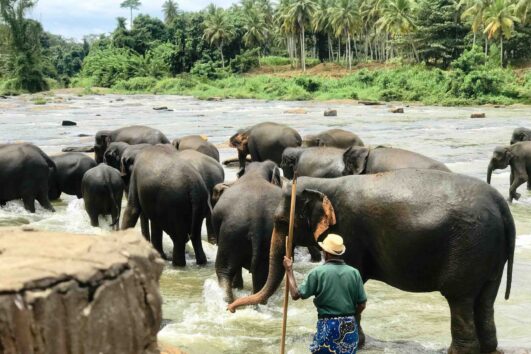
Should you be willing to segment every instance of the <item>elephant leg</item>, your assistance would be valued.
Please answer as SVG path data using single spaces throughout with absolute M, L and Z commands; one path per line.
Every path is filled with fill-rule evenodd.
M 478 344 L 475 324 L 474 311 L 474 298 L 447 298 L 450 307 L 451 317 L 451 326 L 452 342 L 448 352 L 450 354 L 464 354 L 477 353 L 479 349 Z
M 233 277 L 232 280 L 232 288 L 243 289 L 243 285 L 242 268 L 240 267 L 236 272 Z
M 99 227 L 98 213 L 89 213 L 89 216 L 92 228 L 93 227 Z
M 366 337 L 364 333 L 363 329 L 361 325 L 361 314 L 356 314 L 355 316 L 358 326 L 358 333 L 359 337 L 358 342 L 358 348 L 362 348 L 365 345 Z
M 33 213 L 35 213 L 35 199 L 33 196 L 27 195 L 28 196 L 23 196 L 23 200 L 24 208 L 30 212 Z
M 185 249 L 186 244 L 187 240 L 186 234 L 178 234 L 180 235 L 171 237 L 174 245 L 172 257 L 172 263 L 173 265 L 178 267 L 182 267 L 186 266 Z
M 510 187 L 509 192 L 509 202 L 512 202 L 512 198 L 517 200 L 519 199 L 521 195 L 520 194 L 516 192 L 517 188 L 524 183 L 527 182 L 527 178 L 524 177 L 520 175 L 516 175 Z
M 46 189 L 45 191 L 41 191 L 36 198 L 40 205 L 46 209 L 50 211 L 55 212 L 55 210 L 50 202 L 49 198 L 48 197 L 48 193 Z
M 321 262 L 322 258 L 321 252 L 319 248 L 314 246 L 310 246 L 309 245 L 308 250 L 311 256 L 311 262 L 316 263 L 317 263 Z
M 232 284 L 235 271 L 234 269 L 227 269 L 229 270 L 224 270 L 217 273 L 218 278 L 218 282 L 220 286 L 224 291 L 225 293 L 224 300 L 228 303 L 232 303 L 234 300 L 234 295 L 232 289 Z
M 255 268 L 253 271 L 252 276 L 253 290 L 253 294 L 256 293 L 262 289 L 266 282 L 268 274 L 268 269 L 269 269 L 267 260 L 258 261 L 259 264 L 256 264 Z
M 165 260 L 167 259 L 163 249 L 163 231 L 161 227 L 156 223 L 152 221 L 151 224 L 151 241 L 153 246 L 159 253 L 161 257 Z M 145 218 L 145 219 L 147 223 L 147 218 Z M 147 227 L 149 228 L 149 224 Z
M 488 282 L 481 291 L 475 301 L 474 308 L 475 324 L 480 346 L 481 353 L 491 353 L 496 352 L 498 343 L 497 340 L 495 323 L 494 318 L 494 303 L 501 281 L 501 276 L 498 279 Z
M 210 214 L 206 217 L 207 237 L 207 239 L 210 244 L 216 245 L 217 243 L 217 238 L 214 232 L 214 230 L 212 222 L 212 218 Z
M 531 179 L 528 178 L 527 185 L 527 189 L 530 190 L 531 190 Z
M 203 218 L 195 217 L 193 219 L 194 221 L 191 228 L 191 237 L 190 237 L 194 251 L 197 265 L 203 265 L 207 263 L 207 259 L 202 246 L 201 234 L 202 224 Z M 193 211 L 196 213 L 198 211 Z
M 151 238 L 149 228 L 149 219 L 142 213 L 140 214 L 141 230 L 142 234 L 147 241 L 150 242 Z

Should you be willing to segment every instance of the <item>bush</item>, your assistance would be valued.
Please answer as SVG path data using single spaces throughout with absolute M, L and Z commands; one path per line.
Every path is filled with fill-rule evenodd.
M 230 61 L 230 66 L 229 64 L 230 70 L 234 73 L 244 73 L 250 71 L 250 70 L 259 66 L 259 62 L 258 57 L 259 49 L 257 48 L 255 49 L 246 51 L 240 55 L 236 55 L 236 57 Z
M 291 63 L 290 59 L 286 57 L 274 56 L 267 56 L 262 58 L 261 57 L 260 61 L 262 65 L 271 66 L 277 66 L 290 65 Z
M 117 84 L 113 86 L 113 89 L 121 91 L 139 92 L 143 92 L 152 91 L 157 83 L 156 79 L 152 77 L 137 77 L 127 80 L 120 80 Z
M 460 70 L 466 74 L 483 66 L 486 64 L 486 60 L 485 56 L 480 47 L 476 46 L 469 50 L 465 50 L 462 55 L 451 63 L 452 69 Z
M 171 43 L 163 43 L 153 48 L 146 53 L 146 68 L 149 75 L 158 78 L 173 76 L 177 73 L 179 64 L 179 55 L 178 57 L 179 48 L 175 45 Z
M 161 80 L 157 82 L 154 88 L 154 92 L 158 92 L 172 94 L 183 94 L 187 90 L 191 89 L 195 87 L 197 83 L 191 75 L 183 75 L 176 78 L 169 78 Z
M 305 77 L 299 77 L 295 79 L 295 83 L 303 88 L 308 92 L 312 93 L 315 92 L 319 90 L 321 85 L 315 78 Z
M 210 61 L 200 61 L 196 62 L 190 72 L 193 75 L 204 79 L 215 80 L 220 79 L 227 76 L 227 72 L 221 68 L 221 63 Z

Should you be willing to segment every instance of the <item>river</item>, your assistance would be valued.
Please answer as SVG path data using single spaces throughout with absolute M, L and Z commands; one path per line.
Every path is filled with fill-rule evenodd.
M 386 106 L 366 106 L 337 102 L 286 102 L 249 100 L 201 101 L 188 97 L 149 95 L 125 96 L 80 96 L 64 93 L 49 97 L 50 102 L 43 106 L 32 104 L 27 95 L 0 101 L 0 142 L 28 141 L 36 144 L 49 154 L 59 153 L 63 146 L 91 145 L 95 131 L 137 124 L 144 124 L 160 129 L 171 139 L 188 134 L 205 134 L 212 143 L 219 146 L 222 159 L 235 156 L 235 150 L 228 147 L 227 140 L 237 129 L 267 120 L 288 124 L 304 135 L 336 126 L 358 133 L 366 144 L 398 147 L 416 151 L 446 163 L 453 171 L 485 180 L 488 162 L 495 145 L 508 145 L 513 128 L 520 126 L 531 127 L 531 107 L 470 107 L 464 108 L 417 106 L 405 107 L 405 114 L 391 114 Z M 161 291 L 164 299 L 163 314 L 166 325 L 158 335 L 161 340 L 179 347 L 189 353 L 273 353 L 278 351 L 280 337 L 282 292 L 278 291 L 267 304 L 228 313 L 213 268 L 217 248 L 205 242 L 204 246 L 209 262 L 205 267 L 196 267 L 191 247 L 188 247 L 188 266 L 184 269 L 176 269 L 167 264 L 161 279 Z M 449 310 L 445 300 L 439 293 L 414 294 L 403 292 L 376 281 L 369 281 L 365 287 L 369 298 L 363 325 L 368 338 L 365 353 L 444 353 L 450 342 L 450 323 Z M 512 353 L 531 353 L 531 194 L 524 185 L 519 188 L 522 198 L 510 206 L 518 229 L 512 291 L 510 301 L 503 300 L 504 279 L 495 306 L 500 347 Z M 39 207 L 36 214 L 26 212 L 19 201 L 10 202 L 0 210 L 0 226 L 29 224 L 36 228 L 103 235 L 111 230 L 91 227 L 81 201 L 64 194 L 61 200 L 54 203 L 57 213 L 50 213 Z M 290 302 L 287 347 L 290 354 L 306 353 L 314 331 L 316 315 L 312 301 Z M 295 270 L 299 280 L 314 266 L 305 252 L 297 252 Z M 509 170 L 494 172 L 492 183 L 504 196 L 508 195 Z M 250 276 L 244 271 L 245 288 L 237 296 L 248 294 L 250 290 Z M 338 109 L 338 117 L 323 117 L 323 111 L 328 108 Z M 486 112 L 486 119 L 470 119 L 470 114 L 477 111 Z M 78 122 L 76 127 L 61 127 L 64 118 Z M 236 169 L 226 169 L 227 180 L 234 179 Z M 166 106 L 173 111 L 154 111 L 155 106 Z M 287 113 L 296 108 L 302 108 L 305 113 Z M 171 251 L 171 242 L 166 237 L 165 246 Z

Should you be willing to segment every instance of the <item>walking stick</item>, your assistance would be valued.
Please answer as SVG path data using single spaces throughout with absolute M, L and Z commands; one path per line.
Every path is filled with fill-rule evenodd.
M 294 227 L 294 219 L 296 200 L 297 178 L 297 173 L 295 172 L 292 184 L 291 198 L 290 213 L 289 226 L 288 237 L 286 241 L 286 257 L 291 258 L 292 256 L 293 231 Z M 287 316 L 289 289 L 289 279 L 286 272 L 286 277 L 284 297 L 283 308 L 282 337 L 281 335 L 281 348 L 280 353 L 283 354 L 285 353 L 285 342 L 286 334 Z

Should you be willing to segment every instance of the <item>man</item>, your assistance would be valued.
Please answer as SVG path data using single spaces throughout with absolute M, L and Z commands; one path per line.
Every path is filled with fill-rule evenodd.
M 284 265 L 289 281 L 289 290 L 293 300 L 306 299 L 315 295 L 314 302 L 318 312 L 317 330 L 310 348 L 311 353 L 332 353 L 353 354 L 357 352 L 358 336 L 358 330 L 355 315 L 360 315 L 365 308 L 367 299 L 364 289 L 362 279 L 357 269 L 345 264 L 341 257 L 346 249 L 341 236 L 334 234 L 330 234 L 319 244 L 325 253 L 325 263 L 311 270 L 300 287 L 297 287 L 292 268 L 293 262 L 290 258 L 284 257 Z

